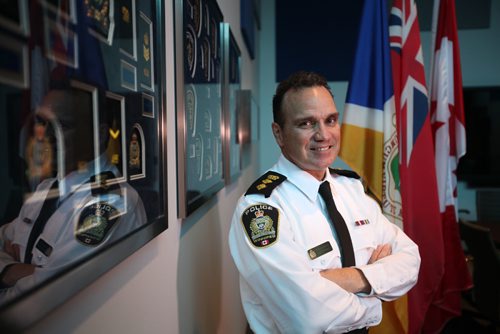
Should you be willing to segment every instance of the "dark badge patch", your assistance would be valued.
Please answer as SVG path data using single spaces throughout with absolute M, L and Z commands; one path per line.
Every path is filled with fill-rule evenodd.
M 116 221 L 118 216 L 118 210 L 105 202 L 98 202 L 86 207 L 85 207 L 80 215 L 78 223 L 75 229 L 75 236 L 77 240 L 86 245 L 93 246 L 100 244 L 104 239 Z
M 278 236 L 279 214 L 278 210 L 272 206 L 265 204 L 256 204 L 247 208 L 243 213 L 241 219 L 248 237 L 252 244 L 256 247 L 262 248 L 263 247 L 269 246 L 277 240 Z
M 272 171 L 269 171 L 263 175 L 250 186 L 245 195 L 254 194 L 263 194 L 266 198 L 270 196 L 273 190 L 281 183 L 286 180 L 286 176 L 280 174 Z
M 308 254 L 311 260 L 312 259 L 313 260 L 329 252 L 333 249 L 330 243 L 328 241 L 308 250 Z

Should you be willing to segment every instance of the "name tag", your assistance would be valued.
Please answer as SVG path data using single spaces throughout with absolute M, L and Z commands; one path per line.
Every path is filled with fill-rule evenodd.
M 48 257 L 51 255 L 53 248 L 46 242 L 42 239 L 39 239 L 39 240 L 36 245 L 36 248 L 41 251 L 44 255 Z
M 329 241 L 328 241 L 308 250 L 308 254 L 311 260 L 312 259 L 313 260 L 331 251 L 332 251 L 332 247 Z

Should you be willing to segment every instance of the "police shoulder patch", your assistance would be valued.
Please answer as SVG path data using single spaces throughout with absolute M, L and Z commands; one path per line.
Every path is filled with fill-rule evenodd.
M 330 173 L 348 177 L 358 179 L 362 178 L 357 174 L 357 173 L 351 170 L 337 169 L 330 168 Z
M 102 202 L 97 202 L 85 207 L 82 211 L 79 217 L 78 222 L 75 228 L 75 236 L 78 241 L 89 246 L 95 246 L 103 242 L 109 232 L 118 219 L 118 210 L 114 207 L 105 202 L 101 201 Z
M 244 227 L 250 242 L 256 247 L 261 248 L 269 246 L 276 242 L 278 237 L 279 223 L 279 212 L 277 208 L 267 204 L 260 203 L 249 206 L 242 213 L 241 221 Z
M 252 184 L 244 195 L 255 194 L 263 194 L 266 198 L 270 196 L 273 190 L 281 183 L 286 180 L 286 176 L 273 171 L 269 171 L 263 175 Z

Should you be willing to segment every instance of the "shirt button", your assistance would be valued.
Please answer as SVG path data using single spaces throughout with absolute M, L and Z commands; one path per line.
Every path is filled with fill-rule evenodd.
M 326 262 L 325 260 L 321 260 L 320 262 L 323 266 Z

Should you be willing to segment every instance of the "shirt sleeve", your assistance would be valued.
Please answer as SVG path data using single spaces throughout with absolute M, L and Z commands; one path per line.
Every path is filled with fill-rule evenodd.
M 19 279 L 14 286 L 0 290 L 0 301 L 4 301 L 9 300 L 18 296 L 68 268 L 69 265 L 77 263 L 87 257 L 95 254 L 113 242 L 123 237 L 147 222 L 145 210 L 142 201 L 134 194 L 129 193 L 127 199 L 127 203 L 120 204 L 124 201 L 120 198 L 113 202 L 109 202 L 125 212 L 117 220 L 114 225 L 110 230 L 105 240 L 95 246 L 86 246 L 76 241 L 75 236 L 71 233 L 67 234 L 64 240 L 54 248 L 54 249 L 48 258 L 39 250 L 35 248 L 33 249 L 35 259 L 39 255 L 44 258 L 44 263 L 37 266 L 33 274 Z M 10 263 L 16 263 L 16 261 L 9 262 L 1 257 L 5 254 L 0 251 L 0 265 L 4 267 Z M 68 221 L 73 221 L 78 218 L 82 210 L 74 212 Z M 73 226 L 68 230 L 73 231 Z
M 381 319 L 381 301 L 373 296 L 361 297 L 344 290 L 334 283 L 322 277 L 318 271 L 312 269 L 308 262 L 307 255 L 294 239 L 294 234 L 285 211 L 276 203 L 270 199 L 251 195 L 241 199 L 233 217 L 229 237 L 229 245 L 235 263 L 246 286 L 250 287 L 255 298 L 254 302 L 260 304 L 274 321 L 281 333 L 310 333 L 333 332 L 339 333 L 362 327 L 373 326 L 379 323 Z M 248 208 L 256 203 L 256 197 L 279 211 L 276 240 L 264 247 L 258 247 L 250 239 L 242 220 L 242 215 Z
M 379 245 L 387 243 L 391 245 L 392 249 L 392 254 L 381 259 L 372 264 L 357 266 L 364 274 L 371 285 L 372 289 L 372 294 L 383 300 L 388 301 L 393 300 L 405 294 L 416 284 L 420 265 L 420 257 L 417 245 L 397 226 L 389 221 L 382 213 L 381 209 L 375 201 L 368 197 L 367 205 L 370 205 L 375 213 L 375 225 L 374 229 Z
M 0 226 L 0 273 L 2 273 L 6 266 L 17 262 L 12 256 L 5 252 L 5 245 L 6 241 L 12 241 L 13 239 L 13 233 L 12 224 L 14 224 L 14 222 L 13 222 Z

